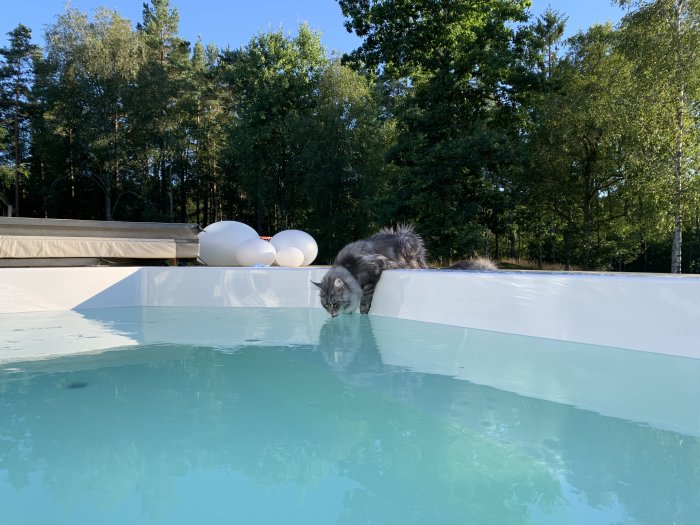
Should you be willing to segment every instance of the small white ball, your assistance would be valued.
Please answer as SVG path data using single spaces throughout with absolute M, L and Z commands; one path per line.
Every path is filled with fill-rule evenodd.
M 270 241 L 278 252 L 286 248 L 293 247 L 299 249 L 303 254 L 304 258 L 300 266 L 307 266 L 315 259 L 318 253 L 318 247 L 316 242 L 310 234 L 299 230 L 284 230 L 274 235 Z
M 251 238 L 236 246 L 235 251 L 236 258 L 241 266 L 254 266 L 258 265 L 269 266 L 275 261 L 276 255 L 276 249 L 268 242 L 259 238 Z
M 199 258 L 208 266 L 237 266 L 241 265 L 236 256 L 236 246 L 247 240 L 255 238 L 259 239 L 258 233 L 251 227 L 243 223 L 235 221 L 220 221 L 209 225 L 199 234 L 200 255 Z
M 276 256 L 276 261 L 279 266 L 288 267 L 298 267 L 302 265 L 304 261 L 304 253 L 299 249 L 290 245 L 289 247 L 283 248 L 277 251 Z

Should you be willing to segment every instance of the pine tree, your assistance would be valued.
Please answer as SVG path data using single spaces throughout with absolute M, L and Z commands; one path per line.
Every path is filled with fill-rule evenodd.
M 223 97 L 217 81 L 219 51 L 214 45 L 204 46 L 200 39 L 195 45 L 192 54 L 187 101 L 188 126 L 190 130 L 190 153 L 192 169 L 191 199 L 194 199 L 194 216 L 197 222 L 205 225 L 223 219 L 223 192 L 225 184 L 220 159 L 225 143 L 224 128 Z M 233 195 L 229 195 L 227 204 L 230 211 L 235 204 Z
M 151 148 L 145 161 L 152 168 L 156 186 L 155 200 L 159 206 L 161 216 L 171 221 L 175 219 L 175 176 L 182 186 L 184 175 L 181 160 L 187 139 L 184 133 L 184 123 L 186 116 L 183 111 L 183 105 L 190 65 L 189 57 L 190 47 L 188 42 L 179 37 L 179 16 L 176 8 L 170 8 L 170 0 L 151 0 L 151 4 L 143 3 L 143 21 L 136 26 L 146 47 L 146 62 L 141 69 L 138 80 L 140 95 L 139 127 L 142 133 L 141 141 Z
M 0 49 L 0 54 L 3 60 L 0 69 L 0 120 L 7 138 L 7 147 L 0 155 L 8 160 L 12 167 L 14 188 L 14 215 L 20 215 L 20 203 L 22 180 L 27 174 L 27 159 L 30 141 L 29 128 L 32 106 L 30 93 L 34 75 L 33 62 L 39 51 L 37 46 L 31 43 L 31 30 L 21 24 L 8 33 L 10 46 Z

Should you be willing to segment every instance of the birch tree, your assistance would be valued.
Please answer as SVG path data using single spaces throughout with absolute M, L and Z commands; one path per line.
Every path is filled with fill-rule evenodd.
M 637 117 L 645 122 L 647 130 L 647 148 L 663 158 L 672 176 L 672 192 L 670 198 L 670 212 L 673 218 L 673 226 L 671 256 L 671 273 L 682 273 L 682 259 L 684 208 L 688 197 L 686 189 L 697 171 L 697 152 L 699 143 L 697 106 L 700 93 L 700 0 L 619 0 L 618 4 L 632 8 L 622 21 L 623 44 L 625 51 L 634 63 L 635 79 L 639 90 L 635 98 L 639 103 Z
M 54 130 L 58 134 L 69 134 L 76 154 L 81 160 L 78 172 L 98 187 L 103 196 L 104 219 L 112 220 L 115 205 L 123 192 L 123 177 L 128 166 L 130 133 L 130 116 L 127 101 L 138 71 L 142 56 L 138 40 L 134 36 L 129 21 L 120 17 L 116 12 L 102 8 L 97 10 L 93 20 L 76 10 L 69 9 L 47 32 L 47 62 L 55 83 L 60 87 L 51 91 L 51 99 L 47 101 L 47 118 L 52 121 Z M 81 118 L 75 123 L 76 111 Z

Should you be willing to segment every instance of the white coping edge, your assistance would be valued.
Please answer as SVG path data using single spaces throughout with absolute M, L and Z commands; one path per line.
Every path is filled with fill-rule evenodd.
M 427 270 L 393 270 L 384 273 L 376 289 L 371 314 L 552 339 L 632 349 L 700 359 L 700 277 L 692 276 L 547 272 L 470 272 Z M 134 267 L 90 267 L 86 268 L 0 268 L 0 313 L 133 306 L 219 307 L 301 307 L 320 308 L 317 289 L 310 281 L 319 281 L 328 269 L 323 267 L 296 268 Z

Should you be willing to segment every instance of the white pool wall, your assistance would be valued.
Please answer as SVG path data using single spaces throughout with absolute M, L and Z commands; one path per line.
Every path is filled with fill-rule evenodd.
M 700 276 L 686 276 L 651 274 L 620 274 L 553 272 L 451 272 L 430 270 L 415 272 L 401 271 L 387 272 L 383 275 L 372 306 L 372 314 L 574 342 L 617 347 L 690 357 L 700 358 Z
M 454 272 L 431 270 L 394 270 L 383 273 L 375 294 L 371 314 L 581 343 L 610 346 L 700 359 L 700 277 L 690 276 L 548 272 Z M 328 269 L 321 267 L 298 268 L 124 267 L 91 267 L 87 268 L 0 268 L 0 313 L 61 310 L 129 306 L 222 307 L 291 307 L 320 308 L 317 289 L 309 281 L 319 281 Z

